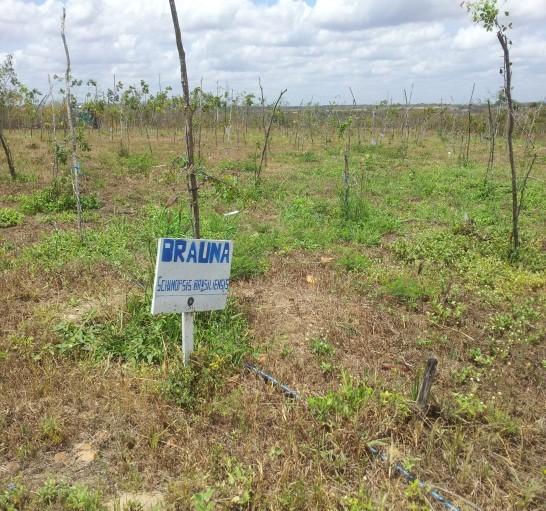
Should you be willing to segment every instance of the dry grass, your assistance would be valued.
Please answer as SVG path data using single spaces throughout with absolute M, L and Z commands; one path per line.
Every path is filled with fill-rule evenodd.
M 480 399 L 506 413 L 520 425 L 513 431 L 505 431 L 508 421 L 503 415 L 497 423 L 481 418 L 455 416 L 453 393 L 462 391 L 451 375 L 468 365 L 468 349 L 487 345 L 484 324 L 491 310 L 476 301 L 464 325 L 432 325 L 427 302 L 415 309 L 379 292 L 373 277 L 341 271 L 336 264 L 339 254 L 333 246 L 331 251 L 295 251 L 289 260 L 283 252 L 271 255 L 266 274 L 234 284 L 233 295 L 247 317 L 260 364 L 306 397 L 320 396 L 338 388 L 342 371 L 373 388 L 376 396 L 351 416 L 320 422 L 303 402 L 290 403 L 274 390 L 243 371 L 227 380 L 219 392 L 190 411 L 176 407 L 159 392 L 167 367 L 125 365 L 115 361 L 93 362 L 42 350 L 57 339 L 54 326 L 63 319 L 79 322 L 92 310 L 104 319 L 116 316 L 136 284 L 106 261 L 88 266 L 76 262 L 47 273 L 23 266 L 0 271 L 1 320 L 0 332 L 0 488 L 12 480 L 36 490 L 50 476 L 99 489 L 107 499 L 123 492 L 161 491 L 166 509 L 195 509 L 195 494 L 213 489 L 211 500 L 221 509 L 438 509 L 428 496 L 393 476 L 387 465 L 369 456 L 368 442 L 380 441 L 383 450 L 432 484 L 437 485 L 463 509 L 472 509 L 467 500 L 482 509 L 543 509 L 545 494 L 546 427 L 544 401 L 544 376 L 536 362 L 546 359 L 544 344 L 513 346 L 509 361 L 497 363 L 480 389 Z M 181 179 L 170 171 L 170 160 L 180 152 L 181 141 L 166 137 L 154 142 L 155 164 L 145 177 L 111 168 L 103 155 L 115 155 L 117 144 L 104 137 L 91 140 L 92 152 L 85 158 L 89 176 L 85 189 L 96 190 L 103 205 L 90 227 L 101 230 L 113 217 L 137 218 L 144 203 L 165 204 L 182 189 Z M 19 168 L 36 177 L 36 182 L 0 182 L 0 207 L 15 204 L 10 197 L 42 188 L 51 178 L 46 143 L 37 143 L 38 149 L 24 151 L 29 141 L 14 136 Z M 71 230 L 73 224 L 45 222 L 28 215 L 22 225 L 0 231 L 0 242 L 8 247 L 11 260 L 56 229 Z M 440 372 L 434 386 L 435 406 L 426 419 L 413 412 L 409 403 L 416 379 L 430 351 L 438 357 Z M 245 160 L 252 154 L 252 147 L 215 147 L 212 140 L 202 149 L 211 168 L 224 160 Z M 249 223 L 278 225 L 281 220 L 270 204 L 259 202 L 244 213 Z M 272 163 L 264 175 L 289 184 L 299 179 L 298 168 L 290 163 Z M 436 165 L 443 151 L 427 141 L 425 147 L 415 148 L 414 161 L 429 153 L 427 164 Z M 394 265 L 384 245 L 367 249 L 367 255 Z M 78 445 L 84 443 L 95 453 L 91 461 L 78 459 Z M 275 140 L 277 154 L 291 151 L 287 141 Z M 331 182 L 316 192 L 318 197 L 329 195 L 336 186 Z M 420 346 L 415 340 L 425 338 L 440 339 L 431 346 Z M 144 151 L 145 140 L 137 139 L 131 145 Z M 224 177 L 245 174 L 226 170 Z M 322 349 L 313 348 L 318 340 L 326 344 Z

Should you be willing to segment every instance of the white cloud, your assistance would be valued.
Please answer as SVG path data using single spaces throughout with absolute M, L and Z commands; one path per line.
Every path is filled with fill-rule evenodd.
M 403 90 L 414 84 L 415 101 L 435 101 L 442 97 L 465 102 L 474 81 L 479 96 L 497 90 L 499 85 L 500 50 L 495 35 L 473 24 L 469 16 L 456 0 L 317 0 L 314 6 L 302 0 L 280 0 L 269 6 L 249 0 L 204 0 L 192 2 L 178 0 L 178 8 L 192 85 L 197 85 L 203 76 L 205 86 L 214 91 L 216 84 L 238 90 L 256 90 L 259 75 L 270 97 L 275 96 L 281 88 L 289 87 L 288 98 L 294 103 L 313 98 L 326 102 L 339 95 L 338 101 L 350 101 L 348 86 L 352 87 L 359 101 L 372 102 L 390 96 L 399 101 Z M 75 75 L 82 79 L 97 78 L 103 89 L 110 87 L 114 76 L 125 83 L 133 83 L 145 78 L 154 87 L 160 73 L 163 86 L 170 84 L 180 91 L 178 63 L 168 2 L 164 0 L 67 0 L 67 33 Z M 24 81 L 43 90 L 47 87 L 47 74 L 63 73 L 64 55 L 58 28 L 63 0 L 0 0 L 0 47 L 3 53 L 14 52 L 17 72 Z M 506 4 L 515 24 L 512 32 L 515 94 L 518 99 L 531 99 L 544 97 L 542 81 L 534 78 L 544 74 L 546 59 L 546 0 L 511 0 Z
M 453 40 L 455 48 L 462 50 L 474 50 L 490 43 L 494 34 L 485 31 L 482 27 L 475 25 L 471 25 L 469 26 L 458 29 Z

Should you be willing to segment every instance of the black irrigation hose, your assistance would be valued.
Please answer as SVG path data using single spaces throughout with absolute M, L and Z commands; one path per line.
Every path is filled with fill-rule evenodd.
M 393 470 L 397 473 L 409 483 L 417 481 L 420 488 L 430 488 L 429 495 L 434 498 L 437 502 L 441 503 L 444 507 L 450 511 L 461 511 L 459 507 L 456 506 L 438 491 L 428 485 L 424 482 L 420 480 L 414 475 L 403 467 L 399 462 L 393 465 Z M 386 462 L 388 461 L 386 454 L 371 446 L 367 446 L 368 449 L 373 456 L 377 457 Z
M 417 477 L 403 467 L 399 462 L 393 465 L 394 471 L 403 478 L 406 482 L 411 483 L 416 481 L 420 488 L 431 488 L 428 494 L 434 499 L 450 511 L 462 511 L 456 506 L 439 491 L 433 488 L 417 478 Z M 297 400 L 301 400 L 299 393 L 279 381 L 269 373 L 250 363 L 245 363 L 244 367 L 261 378 L 264 382 L 269 383 L 278 389 L 287 397 Z M 376 448 L 368 445 L 367 448 L 373 457 L 379 458 L 383 461 L 388 462 L 388 456 Z
M 271 383 L 275 387 L 279 389 L 285 396 L 296 400 L 300 400 L 301 398 L 297 392 L 286 385 L 281 383 L 270 374 L 266 372 L 254 365 L 249 363 L 245 363 L 244 367 L 249 371 L 254 373 L 260 377 L 267 383 Z

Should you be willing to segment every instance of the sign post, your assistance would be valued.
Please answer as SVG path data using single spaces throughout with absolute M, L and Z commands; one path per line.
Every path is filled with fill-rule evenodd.
M 233 242 L 228 240 L 180 239 L 167 238 L 159 238 L 158 245 L 151 313 L 155 314 L 176 312 L 181 314 L 182 323 L 181 330 L 183 357 L 184 365 L 188 365 L 193 349 L 193 313 L 199 311 L 219 310 L 225 308 L 229 286 L 229 281 L 233 248 Z
M 190 357 L 193 350 L 194 343 L 193 342 L 193 312 L 183 312 L 181 316 L 182 316 L 181 331 L 182 336 L 182 340 L 183 362 L 186 367 L 189 363 Z

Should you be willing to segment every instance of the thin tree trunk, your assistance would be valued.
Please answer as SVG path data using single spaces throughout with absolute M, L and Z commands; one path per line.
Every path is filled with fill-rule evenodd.
M 14 179 L 16 178 L 16 172 L 14 163 L 10 148 L 6 139 L 3 132 L 3 130 L 0 126 L 0 142 L 2 146 L 5 153 L 6 157 L 11 178 Z
M 495 147 L 496 131 L 496 119 L 494 122 L 493 118 L 490 101 L 488 99 L 488 112 L 489 128 L 490 144 L 490 148 L 487 167 L 484 183 L 485 184 L 487 183 L 489 175 L 493 168 L 494 162 Z
M 350 93 L 352 97 L 353 103 L 353 112 L 355 116 L 358 114 L 357 105 L 356 99 L 354 95 L 351 87 L 349 87 Z M 355 123 L 357 126 L 357 137 L 359 147 L 361 145 L 360 128 L 360 116 L 359 116 Z
M 520 244 L 518 218 L 519 214 L 518 201 L 517 174 L 514 155 L 513 142 L 514 117 L 513 104 L 511 90 L 511 79 L 512 75 L 509 48 L 507 38 L 501 30 L 498 30 L 497 36 L 503 50 L 504 60 L 504 91 L 506 96 L 508 108 L 507 127 L 507 131 L 506 135 L 507 141 L 511 174 L 512 210 L 512 239 L 513 255 L 516 256 Z
M 275 103 L 271 117 L 265 135 L 264 145 L 263 145 L 260 163 L 256 171 L 256 182 L 260 182 L 262 168 L 265 160 L 268 147 L 268 144 L 271 131 L 272 124 L 274 119 L 277 108 L 280 102 L 282 97 L 287 91 L 285 88 L 280 94 Z
M 53 93 L 53 89 L 50 75 L 48 75 L 49 93 L 50 93 L 52 113 L 52 126 L 53 144 L 54 150 L 53 173 L 53 182 L 57 179 L 58 175 L 59 163 L 58 153 L 59 149 L 57 138 L 56 129 L 56 118 L 55 105 Z
M 349 151 L 347 149 L 344 153 L 344 169 L 343 173 L 344 193 L 343 205 L 346 218 L 349 218 L 349 204 L 350 182 L 349 155 Z
M 470 145 L 471 129 L 471 110 L 473 97 L 475 89 L 475 84 L 474 82 L 473 86 L 468 106 L 468 121 L 467 140 L 465 158 L 465 163 L 468 164 L 469 160 L 469 149 Z
M 61 36 L 65 51 L 67 65 L 65 77 L 66 87 L 66 97 L 65 95 L 67 114 L 67 120 L 70 134 L 72 158 L 72 182 L 74 194 L 75 194 L 78 218 L 78 226 L 81 239 L 82 236 L 83 222 L 80 195 L 79 181 L 80 165 L 77 154 L 77 143 L 73 120 L 70 86 L 71 77 L 70 72 L 71 70 L 70 57 L 65 34 L 65 25 L 66 11 L 63 6 L 63 11 L 61 23 Z
M 199 99 L 199 120 L 198 143 L 198 158 L 200 161 L 201 157 L 202 133 L 203 115 L 203 78 L 201 78 L 200 86 Z
M 185 132 L 187 156 L 187 175 L 188 191 L 190 199 L 192 215 L 193 232 L 194 238 L 200 238 L 200 220 L 197 179 L 195 174 L 194 155 L 193 122 L 193 112 L 191 106 L 186 61 L 176 7 L 174 0 L 169 0 L 180 64 L 181 78 L 184 99 L 185 121 Z

